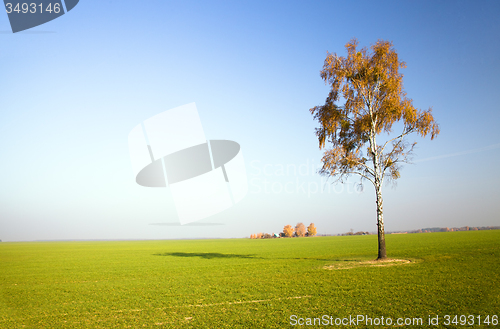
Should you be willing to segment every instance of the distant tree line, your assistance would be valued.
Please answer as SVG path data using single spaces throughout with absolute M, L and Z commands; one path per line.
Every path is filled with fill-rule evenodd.
M 290 225 L 286 225 L 281 233 L 275 234 L 263 233 L 251 234 L 250 239 L 264 239 L 286 237 L 293 237 L 316 236 L 317 232 L 315 225 L 312 223 L 306 228 L 303 223 L 298 223 L 295 228 Z M 460 228 L 437 227 L 406 231 L 402 231 L 386 232 L 389 234 L 424 233 L 439 232 L 472 231 L 481 230 L 500 230 L 500 226 L 474 227 L 465 226 Z M 338 234 L 322 234 L 322 236 L 332 236 L 334 235 L 341 236 L 367 235 L 378 234 L 373 232 L 362 231 L 354 232 L 351 228 L 350 232 Z
M 346 233 L 341 234 L 342 236 L 359 235 L 370 235 L 370 232 L 361 231 L 355 232 L 351 231 Z
M 295 228 L 290 225 L 286 225 L 281 233 L 277 234 L 275 233 L 271 234 L 267 233 L 261 233 L 251 234 L 250 237 L 252 239 L 267 239 L 271 238 L 290 237 L 296 237 L 315 236 L 317 233 L 317 229 L 313 222 L 306 228 L 303 223 L 298 223 Z
M 442 232 L 446 232 L 467 231 L 488 230 L 496 230 L 500 229 L 500 226 L 472 227 L 466 226 L 462 226 L 464 227 L 455 227 L 451 228 L 445 227 L 436 227 L 419 229 L 417 230 L 403 231 L 389 232 L 392 234 L 403 233 L 423 233 Z
M 444 232 L 470 231 L 487 230 L 500 230 L 500 226 L 472 227 L 466 226 L 461 227 L 455 227 L 451 228 L 447 227 L 438 227 L 424 228 L 415 230 L 399 231 L 392 231 L 386 233 L 390 234 L 406 234 L 421 233 Z M 376 232 L 365 232 L 363 231 L 355 232 L 354 233 L 352 229 L 351 232 L 337 234 L 338 236 L 361 235 L 367 235 L 376 234 Z

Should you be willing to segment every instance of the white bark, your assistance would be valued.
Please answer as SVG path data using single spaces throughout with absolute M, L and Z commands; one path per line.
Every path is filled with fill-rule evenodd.
M 374 177 L 374 184 L 376 195 L 377 217 L 378 239 L 378 259 L 382 259 L 386 258 L 385 234 L 383 216 L 383 205 L 382 190 L 383 178 L 385 170 L 384 166 L 381 166 L 380 162 L 381 152 L 378 148 L 376 141 L 376 117 L 374 118 L 372 109 L 371 104 L 367 104 L 372 121 L 369 139 L 370 147 L 372 154 Z

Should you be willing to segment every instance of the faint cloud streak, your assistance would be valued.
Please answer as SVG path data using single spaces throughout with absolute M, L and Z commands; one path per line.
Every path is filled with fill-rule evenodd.
M 426 158 L 414 161 L 414 163 L 424 162 L 429 161 L 440 159 L 448 158 L 458 156 L 481 152 L 495 149 L 500 148 L 500 144 L 495 144 L 484 147 L 470 150 L 454 153 L 438 156 Z
M 198 222 L 188 223 L 183 225 L 178 222 L 173 222 L 175 223 L 152 223 L 148 225 L 163 226 L 215 226 L 224 225 L 226 224 L 220 223 L 196 223 Z

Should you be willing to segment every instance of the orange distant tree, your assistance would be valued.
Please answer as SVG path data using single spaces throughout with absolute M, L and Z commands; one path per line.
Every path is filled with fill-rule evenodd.
M 311 223 L 307 228 L 307 229 L 308 236 L 315 236 L 317 234 L 317 230 L 314 224 L 315 223 Z
M 295 227 L 295 235 L 298 237 L 304 237 L 306 232 L 306 228 L 304 224 L 302 223 L 298 223 Z
M 357 49 L 358 43 L 355 38 L 345 45 L 347 58 L 328 53 L 320 73 L 321 77 L 331 88 L 324 105 L 314 107 L 309 110 L 320 125 L 316 130 L 320 149 L 325 149 L 322 160 L 323 164 L 319 173 L 336 178 L 335 182 L 344 182 L 346 178 L 352 174 L 360 175 L 361 182 L 366 180 L 374 185 L 376 196 L 378 236 L 378 259 L 387 258 L 386 251 L 383 212 L 382 185 L 384 179 L 395 180 L 400 177 L 401 163 L 409 162 L 415 143 L 407 142 L 407 134 L 416 133 L 423 137 L 430 134 L 431 140 L 439 134 L 439 128 L 433 117 L 430 109 L 423 111 L 415 108 L 403 89 L 403 75 L 399 72 L 399 68 L 405 68 L 406 64 L 400 60 L 391 42 L 380 40 L 369 48 Z M 402 130 L 393 135 L 392 127 L 395 122 L 402 122 Z M 387 137 L 381 142 L 376 138 L 384 132 Z M 346 102 L 342 105 L 336 104 L 341 100 Z
M 292 226 L 290 225 L 286 225 L 283 230 L 284 235 L 287 237 L 293 237 L 294 230 Z

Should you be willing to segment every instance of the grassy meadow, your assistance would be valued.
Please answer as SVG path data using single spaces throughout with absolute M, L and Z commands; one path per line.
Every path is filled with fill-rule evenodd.
M 291 316 L 304 319 L 326 316 L 340 319 L 362 315 L 374 318 L 423 318 L 425 328 L 429 317 L 439 316 L 439 327 L 464 328 L 459 323 L 445 325 L 443 315 L 473 315 L 476 319 L 500 314 L 500 231 L 468 231 L 462 232 L 387 235 L 388 257 L 409 260 L 408 264 L 381 266 L 364 262 L 376 258 L 377 236 L 348 236 L 258 240 L 242 239 L 141 241 L 0 243 L 0 328 L 180 328 L 267 328 L 300 327 L 291 325 Z

